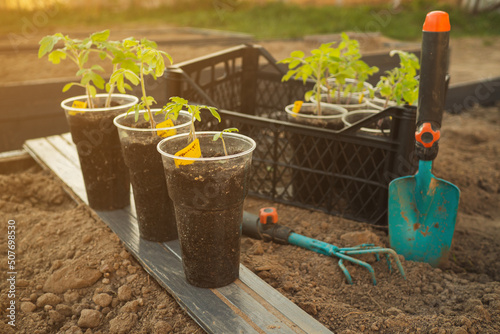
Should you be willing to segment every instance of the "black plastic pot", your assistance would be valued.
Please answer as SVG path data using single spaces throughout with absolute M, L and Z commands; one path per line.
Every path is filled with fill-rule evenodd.
M 174 154 L 187 146 L 187 133 L 165 139 L 158 144 L 158 151 L 162 154 L 169 194 L 174 204 L 185 275 L 188 282 L 196 287 L 213 288 L 224 286 L 233 282 L 239 277 L 240 251 L 243 203 L 248 191 L 252 154 L 256 144 L 251 138 L 238 134 L 229 133 L 223 135 L 228 154 L 224 153 L 222 140 L 213 141 L 214 132 L 199 132 L 197 136 L 201 148 L 202 158 L 178 158 Z
M 141 111 L 137 123 L 133 113 L 119 115 L 114 119 L 114 123 L 118 129 L 124 160 L 130 174 L 140 236 L 146 240 L 162 242 L 177 239 L 177 231 L 175 215 L 172 202 L 169 198 L 161 156 L 157 151 L 157 144 L 165 137 L 189 131 L 190 119 L 189 114 L 181 112 L 173 127 L 164 127 L 152 129 L 149 121 L 145 121 L 143 115 L 146 111 Z M 163 114 L 153 116 L 156 124 L 162 123 L 165 119 Z M 153 109 L 153 113 L 159 109 Z
M 114 94 L 112 100 L 112 105 L 109 109 L 101 107 L 92 109 L 72 107 L 74 101 L 86 101 L 87 96 L 79 96 L 64 100 L 61 105 L 65 111 L 72 137 L 77 149 L 89 204 L 93 209 L 105 211 L 123 208 L 130 204 L 130 189 L 129 176 L 122 157 L 118 135 L 116 128 L 113 124 L 113 118 L 124 112 L 137 103 L 139 99 L 132 95 Z M 108 94 L 98 94 L 95 99 L 95 106 L 103 106 Z

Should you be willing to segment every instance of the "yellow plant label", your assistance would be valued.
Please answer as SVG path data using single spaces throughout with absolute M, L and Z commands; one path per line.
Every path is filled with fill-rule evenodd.
M 176 153 L 175 152 L 175 156 L 184 157 L 196 158 L 200 158 L 201 157 L 201 153 L 200 144 L 198 139 L 196 139 L 186 147 Z M 178 167 L 181 165 L 188 165 L 194 163 L 194 160 L 188 160 L 174 159 L 176 167 Z
M 79 101 L 75 100 L 74 102 L 73 100 L 72 108 L 78 108 L 83 109 L 87 108 L 87 101 Z M 79 112 L 77 111 L 71 111 L 71 110 L 67 113 L 73 116 L 77 114 L 78 113 L 84 113 L 84 111 Z
M 158 136 L 166 138 L 167 137 L 171 136 L 176 135 L 177 132 L 176 129 L 166 129 L 161 130 L 158 130 L 157 132 Z M 163 128 L 167 128 L 174 127 L 174 124 L 172 120 L 170 119 L 168 119 L 156 125 L 157 130 L 158 129 Z
M 302 106 L 303 102 L 304 101 L 295 101 L 294 104 L 292 111 L 295 114 L 292 114 L 293 117 L 297 117 L 297 112 L 298 114 Z

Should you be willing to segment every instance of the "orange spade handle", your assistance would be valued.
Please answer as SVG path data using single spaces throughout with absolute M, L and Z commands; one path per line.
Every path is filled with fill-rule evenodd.
M 430 122 L 424 122 L 417 130 L 415 136 L 416 141 L 426 148 L 431 148 L 440 138 L 440 130 L 434 130 Z
M 278 221 L 278 215 L 276 209 L 273 207 L 268 207 L 264 208 L 261 208 L 259 214 L 260 223 L 263 224 L 276 224 Z
M 432 11 L 426 15 L 426 18 L 423 27 L 423 31 L 432 32 L 447 32 L 451 30 L 451 27 L 448 13 L 441 11 Z

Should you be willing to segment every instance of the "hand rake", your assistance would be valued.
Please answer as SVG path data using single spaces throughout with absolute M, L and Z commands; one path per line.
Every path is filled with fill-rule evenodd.
M 367 269 L 371 276 L 373 285 L 377 283 L 373 267 L 369 264 L 352 256 L 358 255 L 371 254 L 375 255 L 378 262 L 382 253 L 386 258 L 389 269 L 392 273 L 391 257 L 392 257 L 404 279 L 406 279 L 404 270 L 396 252 L 389 248 L 378 247 L 373 244 L 363 244 L 352 247 L 341 248 L 331 244 L 304 236 L 293 232 L 293 230 L 283 225 L 277 224 L 278 218 L 275 208 L 261 208 L 259 217 L 244 211 L 243 220 L 243 234 L 253 238 L 267 241 L 271 241 L 282 244 L 292 244 L 327 256 L 340 258 L 338 264 L 345 276 L 349 284 L 353 284 L 352 278 L 343 261 L 347 261 L 359 265 Z

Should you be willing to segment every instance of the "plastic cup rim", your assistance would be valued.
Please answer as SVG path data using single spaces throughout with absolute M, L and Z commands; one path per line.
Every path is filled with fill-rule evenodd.
M 227 160 L 236 158 L 247 155 L 252 152 L 253 152 L 256 147 L 256 142 L 251 138 L 247 136 L 241 134 L 235 133 L 225 133 L 224 136 L 227 137 L 232 137 L 239 138 L 248 142 L 252 145 L 251 148 L 239 153 L 235 154 L 231 154 L 227 156 L 213 157 L 194 158 L 190 157 L 182 157 L 171 154 L 164 152 L 161 148 L 164 142 L 182 137 L 187 137 L 190 133 L 183 133 L 168 137 L 160 141 L 157 145 L 157 150 L 162 156 L 167 157 L 173 159 L 206 162 L 212 161 Z M 196 133 L 198 136 L 203 135 L 210 135 L 212 136 L 221 132 L 215 131 L 201 131 Z
M 292 109 L 294 105 L 292 104 L 289 105 L 285 107 L 285 111 L 292 116 L 296 116 L 301 118 L 320 119 L 333 119 L 341 117 L 345 114 L 349 113 L 348 112 L 347 110 L 339 105 L 325 103 L 321 102 L 321 106 L 328 107 L 340 112 L 340 114 L 336 115 L 313 115 L 301 114 L 300 111 L 297 113 L 293 112 Z M 302 105 L 311 105 L 313 106 L 317 104 L 312 102 L 311 102 L 307 102 Z
M 82 95 L 76 96 L 66 99 L 61 102 L 61 106 L 64 110 L 82 112 L 80 111 L 89 112 L 109 111 L 122 109 L 131 107 L 136 104 L 140 100 L 136 96 L 127 94 L 112 94 L 112 97 L 119 97 L 132 99 L 132 101 L 126 104 L 107 108 L 106 107 L 98 108 L 76 108 L 69 106 L 65 105 L 66 103 L 75 101 L 76 100 L 87 99 L 87 95 Z M 102 92 L 102 94 L 97 94 L 96 97 L 106 97 L 109 95 Z
M 186 126 L 189 125 L 190 121 L 170 127 L 154 128 L 155 129 L 149 128 L 135 128 L 126 126 L 118 123 L 119 118 L 120 119 L 128 116 L 128 113 L 122 113 L 114 118 L 113 121 L 114 125 L 119 128 L 125 130 L 141 132 L 147 132 L 163 130 L 169 130 L 178 129 Z M 181 114 L 189 116 L 190 114 L 186 111 L 181 110 L 183 111 L 180 111 Z M 158 111 L 162 109 L 159 108 L 155 108 L 150 110 L 153 112 Z M 146 112 L 146 110 L 140 110 L 139 113 L 142 114 Z
M 361 109 L 363 110 L 356 110 L 348 113 L 344 115 L 342 115 L 342 119 L 346 126 L 348 127 L 352 125 L 353 123 L 348 122 L 345 118 L 349 115 L 363 113 L 369 113 L 376 114 L 381 112 L 381 110 L 379 110 Z M 362 127 L 361 130 L 366 132 L 375 133 L 390 133 L 390 129 L 383 130 L 381 129 L 374 129 Z

